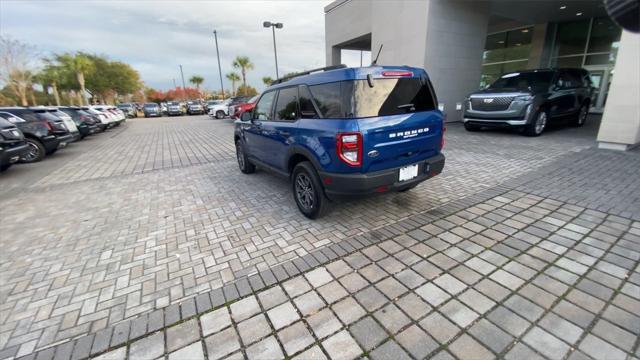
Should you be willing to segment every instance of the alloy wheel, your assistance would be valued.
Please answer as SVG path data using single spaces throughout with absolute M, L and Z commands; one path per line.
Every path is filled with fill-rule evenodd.
M 236 142 L 236 151 L 238 164 L 240 168 L 240 170 L 244 170 L 245 166 L 244 154 L 243 152 L 242 145 L 238 142 Z
M 28 152 L 24 155 L 23 159 L 30 162 L 36 159 L 37 159 L 40 154 L 40 150 L 36 144 L 32 142 L 27 142 L 29 148 Z
M 582 106 L 584 107 L 581 107 L 579 116 L 578 120 L 578 124 L 582 126 L 585 122 L 588 114 L 588 107 L 586 106 Z
M 547 120 L 547 116 L 546 112 L 540 112 L 536 120 L 535 126 L 535 130 L 536 134 L 541 134 L 544 130 L 546 126 Z
M 310 178 L 304 173 L 300 173 L 296 176 L 295 185 L 296 198 L 299 204 L 306 210 L 310 210 L 313 209 L 315 201 L 315 196 L 312 183 Z

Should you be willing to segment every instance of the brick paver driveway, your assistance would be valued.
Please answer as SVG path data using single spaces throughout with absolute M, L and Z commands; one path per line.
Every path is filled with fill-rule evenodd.
M 74 156 L 47 160 L 56 166 L 29 177 L 33 167 L 17 167 L 1 177 L 0 224 L 2 255 L 0 292 L 0 358 L 38 353 L 39 358 L 72 356 L 80 358 L 110 350 L 107 355 L 149 358 L 180 351 L 169 358 L 215 357 L 231 355 L 268 358 L 302 354 L 302 358 L 368 355 L 373 358 L 423 357 L 430 355 L 469 357 L 506 355 L 518 358 L 540 356 L 559 358 L 568 354 L 605 358 L 637 353 L 639 327 L 640 189 L 638 152 L 622 154 L 586 149 L 593 144 L 595 126 L 580 129 L 562 128 L 535 139 L 508 133 L 465 133 L 457 123 L 449 126 L 445 173 L 405 194 L 393 194 L 339 203 L 327 217 L 312 223 L 297 213 L 286 181 L 263 172 L 248 177 L 240 174 L 234 161 L 230 122 L 194 117 L 130 121 L 125 127 L 67 149 Z M 181 325 L 162 329 L 184 319 Z

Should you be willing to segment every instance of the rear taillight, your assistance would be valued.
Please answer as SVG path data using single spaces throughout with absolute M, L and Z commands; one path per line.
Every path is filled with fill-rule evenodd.
M 440 145 L 440 149 L 441 151 L 444 147 L 446 142 L 445 139 L 446 128 L 447 127 L 443 126 L 441 140 Z
M 339 158 L 345 163 L 350 166 L 362 166 L 362 133 L 339 133 L 337 136 L 337 153 Z

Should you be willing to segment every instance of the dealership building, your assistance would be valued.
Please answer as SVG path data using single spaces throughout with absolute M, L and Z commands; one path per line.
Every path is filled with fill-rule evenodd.
M 603 114 L 597 140 L 601 148 L 627 150 L 640 143 L 640 35 L 623 30 L 608 17 L 602 1 L 514 1 L 402 0 L 337 0 L 325 7 L 326 57 L 327 66 L 341 64 L 342 50 L 356 50 L 371 51 L 373 58 L 383 44 L 377 64 L 390 65 L 406 65 L 425 68 L 436 89 L 441 108 L 447 115 L 448 121 L 460 121 L 462 117 L 462 104 L 468 94 L 492 82 L 502 74 L 516 70 L 559 67 L 582 67 L 589 71 L 595 89 L 591 102 L 591 112 Z

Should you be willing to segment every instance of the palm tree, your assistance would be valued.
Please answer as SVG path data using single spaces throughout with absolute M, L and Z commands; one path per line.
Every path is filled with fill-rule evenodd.
M 94 71 L 94 65 L 90 58 L 80 52 L 74 55 L 69 54 L 57 55 L 56 60 L 69 71 L 75 74 L 80 90 L 81 96 L 85 104 L 89 105 L 85 87 L 85 76 Z
M 235 60 L 233 62 L 233 67 L 237 69 L 240 69 L 242 77 L 243 85 L 244 88 L 246 88 L 246 72 L 254 68 L 254 64 L 252 63 L 251 62 L 249 58 L 245 56 L 237 56 Z
M 235 72 L 231 72 L 231 73 L 226 74 L 226 78 L 230 81 L 232 82 L 232 92 L 233 96 L 235 96 L 236 88 L 236 82 L 240 80 L 240 76 L 236 73 Z
M 195 85 L 199 92 L 199 86 L 204 82 L 204 78 L 200 76 L 196 75 L 193 75 L 189 80 L 189 82 Z
M 262 77 L 263 84 L 264 83 L 266 86 L 270 86 L 273 82 L 274 81 L 271 77 L 265 76 L 266 77 Z

